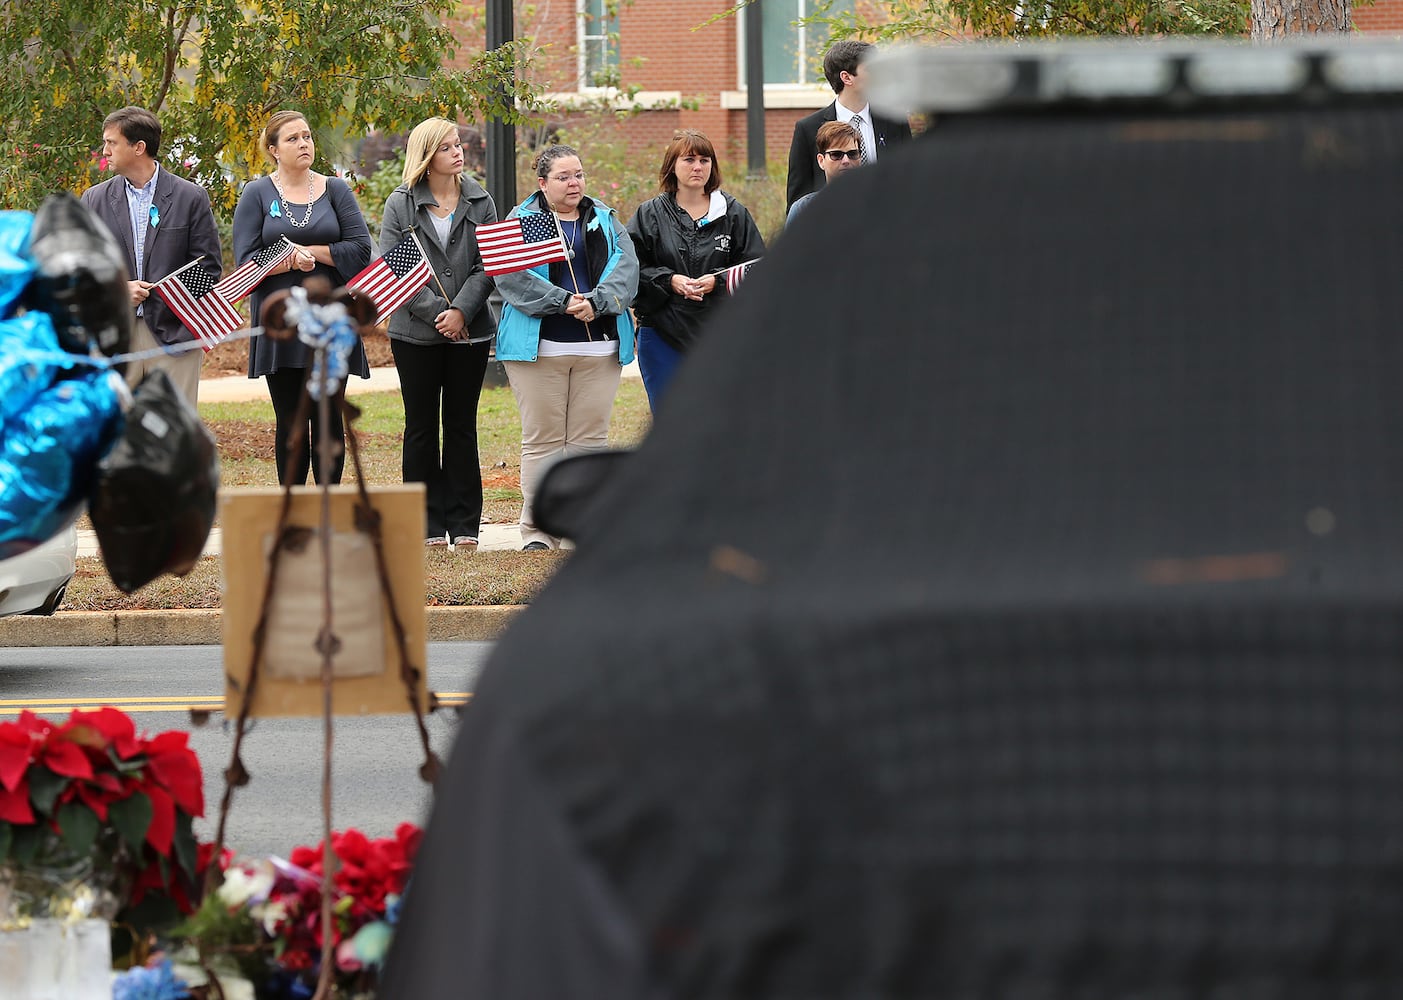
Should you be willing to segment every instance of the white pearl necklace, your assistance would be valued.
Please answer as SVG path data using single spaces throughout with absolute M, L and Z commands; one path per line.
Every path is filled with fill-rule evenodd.
M 308 186 L 308 199 L 304 216 L 300 221 L 293 217 L 285 193 L 276 173 L 270 176 L 285 209 L 285 217 L 290 225 L 295 228 L 302 228 L 309 224 L 313 211 L 315 199 L 313 195 L 314 185 L 314 179 L 309 171 Z

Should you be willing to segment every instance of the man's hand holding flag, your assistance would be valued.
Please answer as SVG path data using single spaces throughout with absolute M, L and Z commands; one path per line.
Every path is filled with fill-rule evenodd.
M 154 284 L 152 288 L 196 338 L 206 352 L 227 338 L 229 334 L 243 326 L 244 320 L 232 304 L 216 290 L 216 284 L 207 270 L 200 265 L 203 256 L 178 269 Z

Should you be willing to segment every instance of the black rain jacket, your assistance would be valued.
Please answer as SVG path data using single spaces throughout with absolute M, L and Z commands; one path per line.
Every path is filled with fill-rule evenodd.
M 696 278 L 764 255 L 764 242 L 749 211 L 731 196 L 721 192 L 727 205 L 724 216 L 699 226 L 677 203 L 674 195 L 664 193 L 640 205 L 627 227 L 635 247 L 640 266 L 639 290 L 634 305 L 640 326 L 650 326 L 673 347 L 684 353 L 692 348 L 708 318 L 726 295 L 723 284 L 698 303 L 673 293 L 669 284 L 674 274 Z

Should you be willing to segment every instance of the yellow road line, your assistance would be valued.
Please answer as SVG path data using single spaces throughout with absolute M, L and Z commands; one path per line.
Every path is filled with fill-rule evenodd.
M 225 701 L 222 695 L 200 695 L 196 696 L 174 696 L 53 699 L 12 699 L 0 700 L 0 717 L 16 716 L 27 709 L 37 714 L 54 713 L 67 713 L 74 709 L 108 706 L 119 708 L 127 712 L 183 712 L 194 711 L 221 712 Z M 471 692 L 437 692 L 435 696 L 440 707 L 452 708 L 464 706 L 472 697 Z
M 201 701 L 215 699 L 222 699 L 223 695 L 197 695 L 191 696 L 112 697 L 108 698 L 55 698 L 33 699 L 14 699 L 0 700 L 0 707 L 63 704 L 75 706 L 93 704 L 102 705 L 139 704 L 181 702 L 193 700 Z

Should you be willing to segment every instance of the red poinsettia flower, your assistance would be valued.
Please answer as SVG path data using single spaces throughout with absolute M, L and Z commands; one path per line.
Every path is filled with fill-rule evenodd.
M 0 787 L 13 793 L 22 782 L 32 760 L 33 742 L 27 730 L 14 723 L 0 723 Z
M 101 822 L 106 822 L 109 817 L 109 806 L 113 803 L 128 798 L 132 792 L 130 786 L 125 784 L 112 772 L 97 772 L 90 781 L 75 780 L 60 795 L 59 802 L 64 803 L 77 799 L 92 810 Z
M 139 872 L 133 882 L 130 892 L 130 905 L 134 907 L 148 895 L 165 895 L 174 903 L 180 913 L 186 915 L 193 914 L 197 908 L 196 904 L 189 891 L 185 879 L 177 872 L 172 872 L 169 882 L 163 878 L 159 862 L 153 860 Z
M 127 760 L 137 755 L 143 747 L 137 736 L 134 722 L 130 717 L 116 708 L 104 707 L 94 711 L 74 710 L 67 725 L 73 742 L 104 755 L 109 746 L 121 760 Z
M 164 857 L 170 857 L 176 824 L 175 803 L 171 796 L 161 787 L 148 780 L 139 787 L 148 796 L 152 805 L 152 818 L 146 834 L 146 841 Z
M 203 784 L 198 758 L 188 745 L 188 733 L 172 731 L 160 734 L 145 743 L 145 752 L 150 773 L 164 788 L 184 812 L 196 818 L 204 815 Z
M 13 792 L 31 763 L 40 763 L 56 774 L 67 777 L 92 778 L 93 772 L 92 765 L 83 749 L 70 738 L 66 727 L 57 728 L 26 709 L 15 722 L 0 724 L 0 785 Z
M 423 836 L 423 830 L 413 823 L 405 822 L 396 827 L 395 838 L 400 844 L 406 859 L 411 865 L 417 854 Z
M 0 784 L 0 819 L 14 824 L 27 825 L 35 822 L 36 818 L 29 801 L 29 789 L 27 779 L 21 778 L 13 790 Z

